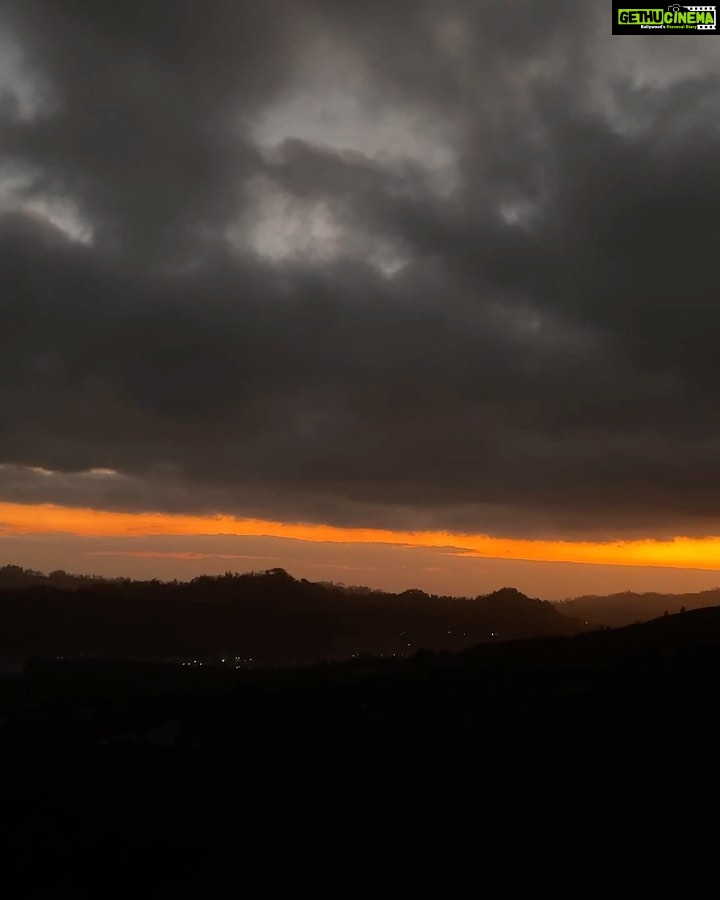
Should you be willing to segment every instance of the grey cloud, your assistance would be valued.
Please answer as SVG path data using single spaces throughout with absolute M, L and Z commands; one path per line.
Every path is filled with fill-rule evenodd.
M 694 67 L 675 49 L 674 78 L 650 78 L 658 59 L 644 48 L 634 71 L 630 43 L 612 44 L 608 23 L 576 3 L 503 5 L 437 4 L 216 3 L 208 15 L 195 3 L 106 6 L 101 3 L 5 3 L 9 31 L 30 67 L 51 86 L 52 105 L 29 119 L 2 105 L 0 128 L 5 166 L 35 174 L 0 227 L 0 497 L 128 509 L 210 512 L 397 528 L 451 528 L 507 535 L 593 537 L 719 533 L 720 501 L 715 250 L 718 245 L 720 68 L 699 52 Z M 362 72 L 363 116 L 395 109 L 405 122 L 445 121 L 456 186 L 437 190 L 421 139 L 409 157 L 407 132 L 384 152 L 355 152 L 291 134 L 270 153 L 253 136 L 258 117 L 291 93 L 299 96 L 316 48 L 330 47 Z M 80 243 L 41 213 L 54 197 L 70 198 L 92 225 L 92 240 Z M 279 235 L 269 256 L 256 232 L 263 215 L 265 232 Z M 78 474 L 102 466 L 121 473 L 114 481 Z M 271 185 L 274 206 L 263 212 L 256 185 Z M 377 263 L 378 246 L 399 259 L 388 272 Z M 706 38 L 683 38 L 690 58 Z M 34 465 L 58 473 L 48 478 L 28 469 Z

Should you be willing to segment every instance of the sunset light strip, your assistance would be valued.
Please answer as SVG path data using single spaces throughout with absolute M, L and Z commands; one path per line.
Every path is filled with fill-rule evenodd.
M 219 535 L 281 537 L 310 542 L 387 544 L 443 549 L 455 555 L 524 560 L 636 566 L 654 566 L 720 570 L 720 537 L 694 538 L 678 537 L 665 541 L 647 539 L 607 542 L 525 540 L 435 531 L 411 532 L 364 528 L 348 528 L 317 524 L 300 524 L 236 518 L 225 515 L 206 516 L 176 515 L 152 512 L 132 513 L 43 505 L 0 503 L 0 535 L 63 534 L 92 537 L 118 537 Z

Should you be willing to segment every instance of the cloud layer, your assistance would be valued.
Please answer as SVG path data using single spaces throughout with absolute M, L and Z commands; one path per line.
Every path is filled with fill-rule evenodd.
M 353 2 L 310 0 L 248 2 L 112 4 L 4 0 L 0 59 L 0 499 L 123 509 L 208 512 L 355 526 L 465 530 L 508 536 L 600 538 L 720 534 L 720 431 L 716 252 L 720 237 L 720 60 L 707 37 L 620 38 L 611 36 L 609 15 L 579 3 Z

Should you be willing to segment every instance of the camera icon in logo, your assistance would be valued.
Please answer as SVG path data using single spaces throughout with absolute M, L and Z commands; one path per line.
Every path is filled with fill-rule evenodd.
M 677 4 L 673 4 L 668 6 L 668 11 L 671 12 L 676 12 L 685 11 L 686 8 L 684 6 Z

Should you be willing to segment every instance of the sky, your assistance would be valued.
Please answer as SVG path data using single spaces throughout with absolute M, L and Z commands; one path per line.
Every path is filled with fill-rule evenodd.
M 472 595 L 510 584 L 548 599 L 612 590 L 695 590 L 720 584 L 720 384 L 717 366 L 717 251 L 720 235 L 720 57 L 711 35 L 613 36 L 610 4 L 539 0 L 212 0 L 99 3 L 95 0 L 0 0 L 0 562 L 71 571 L 169 578 L 282 566 L 301 578 Z

